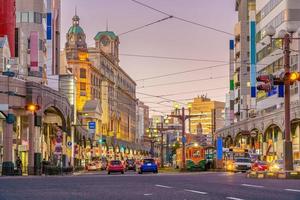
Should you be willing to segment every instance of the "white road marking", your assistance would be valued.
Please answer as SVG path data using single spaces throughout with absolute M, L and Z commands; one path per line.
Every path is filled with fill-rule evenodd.
M 207 194 L 207 192 L 203 192 L 194 190 L 184 189 L 185 191 L 199 194 L 203 194 L 203 195 Z
M 233 197 L 226 197 L 226 199 L 235 200 L 244 200 L 244 199 Z
M 300 192 L 300 190 L 294 189 L 285 189 L 283 190 L 294 192 Z
M 154 186 L 159 187 L 166 188 L 169 189 L 173 187 L 162 185 L 157 184 Z
M 259 188 L 263 188 L 265 186 L 257 185 L 245 184 L 241 184 L 242 186 L 249 187 Z
M 144 196 L 151 196 L 153 194 L 151 193 L 148 193 L 144 194 Z

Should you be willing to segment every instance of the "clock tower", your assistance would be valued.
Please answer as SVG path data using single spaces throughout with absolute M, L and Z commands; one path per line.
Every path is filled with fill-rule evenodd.
M 115 64 L 118 64 L 119 62 L 119 39 L 117 35 L 114 32 L 110 31 L 105 31 L 101 32 L 98 32 L 98 33 L 94 38 L 96 44 L 96 48 L 99 49 L 109 56 L 114 60 Z
M 87 52 L 86 36 L 83 30 L 80 26 L 79 24 L 80 18 L 78 17 L 76 13 L 75 15 L 72 19 L 72 25 L 69 30 L 66 36 L 66 39 L 67 41 L 65 45 L 66 53 L 67 60 L 78 60 L 80 56 L 80 55 L 88 53 Z

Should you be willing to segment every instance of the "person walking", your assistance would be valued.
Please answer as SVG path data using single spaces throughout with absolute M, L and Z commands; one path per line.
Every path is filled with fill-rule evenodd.
M 17 169 L 18 173 L 18 175 L 22 176 L 22 162 L 19 156 L 18 155 L 16 162 Z

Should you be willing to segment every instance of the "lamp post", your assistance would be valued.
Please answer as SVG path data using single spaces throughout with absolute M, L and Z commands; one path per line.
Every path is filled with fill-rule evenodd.
M 274 27 L 273 26 L 269 26 L 266 30 L 266 34 L 270 37 L 271 45 L 274 40 L 281 40 L 282 42 L 284 57 L 284 105 L 285 121 L 284 125 L 285 129 L 284 133 L 285 137 L 283 148 L 284 150 L 284 169 L 288 171 L 293 169 L 293 151 L 291 138 L 291 134 L 290 109 L 290 88 L 291 82 L 289 78 L 288 79 L 290 72 L 290 55 L 291 51 L 290 49 L 290 45 L 293 40 L 299 40 L 300 38 L 294 38 L 293 35 L 297 30 L 296 27 L 291 24 L 288 24 L 287 29 L 288 30 L 282 30 L 278 32 L 278 37 L 272 37 L 275 35 L 276 31 Z
M 149 138 L 150 136 L 150 150 L 151 156 L 153 159 L 154 155 L 154 145 L 156 141 L 156 137 L 153 136 L 153 133 L 157 133 L 157 129 L 155 128 L 151 128 L 151 127 L 149 128 L 145 131 L 149 134 L 150 132 Z

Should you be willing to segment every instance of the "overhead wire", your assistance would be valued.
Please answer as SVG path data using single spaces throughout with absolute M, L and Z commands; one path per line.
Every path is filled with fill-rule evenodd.
M 181 17 L 178 17 L 174 15 L 168 13 L 158 9 L 146 4 L 136 0 L 130 0 L 133 2 L 147 8 L 155 11 L 168 16 L 171 16 L 175 19 L 191 24 L 199 26 L 203 28 L 215 31 L 221 33 L 231 36 L 234 36 L 234 34 L 223 30 L 212 27 L 207 25 L 201 24 L 197 22 L 192 21 Z

